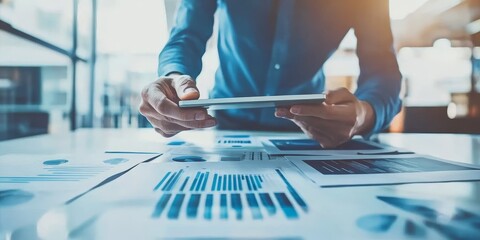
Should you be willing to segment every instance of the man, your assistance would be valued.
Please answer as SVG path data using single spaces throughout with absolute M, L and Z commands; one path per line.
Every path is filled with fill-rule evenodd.
M 143 89 L 140 111 L 164 137 L 170 137 L 183 130 L 211 127 L 217 125 L 221 129 L 280 130 L 294 130 L 299 128 L 324 147 L 334 147 L 347 141 L 356 134 L 368 136 L 384 129 L 398 112 L 400 106 L 399 93 L 401 77 L 393 50 L 387 0 L 241 0 L 183 0 L 178 10 L 176 24 L 166 45 L 159 56 L 159 79 Z M 201 70 L 201 57 L 205 50 L 205 43 L 212 33 L 214 12 L 218 11 L 219 23 L 218 48 L 220 61 L 211 98 L 274 95 L 320 93 L 324 91 L 325 78 L 322 69 L 324 63 L 335 50 L 349 29 L 354 28 L 358 40 L 357 47 L 361 71 L 355 96 L 344 88 L 328 92 L 326 102 L 316 105 L 296 105 L 289 108 L 267 109 L 232 110 L 218 111 L 215 119 L 203 109 L 180 109 L 177 105 L 179 100 L 196 99 L 200 96 L 194 80 Z

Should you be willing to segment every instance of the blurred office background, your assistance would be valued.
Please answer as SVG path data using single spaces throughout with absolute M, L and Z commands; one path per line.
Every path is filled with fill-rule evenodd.
M 68 132 L 78 128 L 133 128 L 149 126 L 147 122 L 137 111 L 141 89 L 156 78 L 157 55 L 168 39 L 169 31 L 173 24 L 179 0 L 145 0 L 139 1 L 119 0 L 0 0 L 0 141 L 39 134 Z M 457 132 L 480 133 L 480 102 L 477 93 L 480 87 L 476 80 L 480 69 L 480 51 L 476 33 L 480 31 L 480 5 L 477 0 L 390 0 L 390 11 L 400 67 L 404 78 L 403 98 L 405 107 L 387 131 L 400 132 Z M 344 39 L 339 49 L 326 64 L 327 88 L 347 87 L 353 91 L 356 86 L 356 79 L 359 73 L 358 62 L 355 52 L 356 40 L 352 30 Z M 207 51 L 203 59 L 204 69 L 198 79 L 203 99 L 208 96 L 208 90 L 212 88 L 214 72 L 219 63 L 215 48 L 215 33 L 208 43 Z

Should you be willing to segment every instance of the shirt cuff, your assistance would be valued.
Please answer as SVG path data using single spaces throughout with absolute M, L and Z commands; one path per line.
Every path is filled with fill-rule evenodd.
M 161 66 L 159 66 L 158 71 L 158 76 L 166 76 L 171 73 L 174 72 L 178 72 L 184 74 L 188 74 L 184 65 L 176 63 L 171 63 Z

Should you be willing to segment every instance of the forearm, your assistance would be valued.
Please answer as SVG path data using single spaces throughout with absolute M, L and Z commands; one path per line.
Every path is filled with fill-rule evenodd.
M 213 31 L 213 16 L 216 9 L 216 0 L 204 0 L 200 1 L 194 0 L 183 0 L 177 13 L 176 25 L 172 29 L 170 37 L 167 43 L 159 55 L 158 76 L 164 76 L 172 72 L 177 72 L 188 75 L 196 78 L 200 72 L 202 67 L 202 63 L 201 58 L 205 51 L 207 41 L 210 37 Z

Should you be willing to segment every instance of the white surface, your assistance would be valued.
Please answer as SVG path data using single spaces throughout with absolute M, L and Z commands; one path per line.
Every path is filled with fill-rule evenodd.
M 57 155 L 63 153 L 78 156 L 89 154 L 102 154 L 106 150 L 152 151 L 167 153 L 163 159 L 159 158 L 157 163 L 144 164 L 112 182 L 90 192 L 68 205 L 57 204 L 56 199 L 61 199 L 63 194 L 70 194 L 69 191 L 55 192 L 44 192 L 36 198 L 38 204 L 32 210 L 19 208 L 13 214 L 0 207 L 0 217 L 5 216 L 10 221 L 14 215 L 31 222 L 32 216 L 42 216 L 33 228 L 10 231 L 0 230 L 0 239 L 29 239 L 33 236 L 55 239 L 152 238 L 166 234 L 170 236 L 202 236 L 209 230 L 211 237 L 219 236 L 232 237 L 261 236 L 304 237 L 308 239 L 316 239 L 320 237 L 342 239 L 404 239 L 410 237 L 404 233 L 405 224 L 409 220 L 421 225 L 426 232 L 425 238 L 442 239 L 438 232 L 424 225 L 425 218 L 403 211 L 379 201 L 376 196 L 414 196 L 419 199 L 435 199 L 453 203 L 445 208 L 442 204 L 437 210 L 447 210 L 451 214 L 457 206 L 477 213 L 480 199 L 479 182 L 460 182 L 416 184 L 330 188 L 320 188 L 297 168 L 290 165 L 284 168 L 294 186 L 312 209 L 293 223 L 281 218 L 271 218 L 260 221 L 239 222 L 232 219 L 225 221 L 218 220 L 207 222 L 199 219 L 176 222 L 165 219 L 154 220 L 148 217 L 160 198 L 160 193 L 151 189 L 152 185 L 161 178 L 163 172 L 189 165 L 193 169 L 215 169 L 219 172 L 256 172 L 269 171 L 273 167 L 286 165 L 285 160 L 265 161 L 246 161 L 249 157 L 245 153 L 257 153 L 263 151 L 263 147 L 258 140 L 251 149 L 247 144 L 237 149 L 228 144 L 219 146 L 217 140 L 233 135 L 248 135 L 247 138 L 307 138 L 304 134 L 258 132 L 193 131 L 184 132 L 173 138 L 165 139 L 151 129 L 82 129 L 66 135 L 47 135 L 0 142 L 0 159 L 7 154 Z M 381 134 L 379 138 L 382 143 L 458 162 L 478 164 L 479 142 L 476 136 L 444 134 Z M 394 214 L 398 219 L 387 233 L 373 233 L 359 229 L 356 223 L 360 217 L 372 214 Z M 199 155 L 212 162 L 196 163 L 168 163 L 171 159 L 167 154 L 184 154 L 185 153 Z M 218 154 L 224 156 L 244 156 L 245 160 L 236 162 L 218 161 Z M 165 145 L 173 141 L 184 141 L 185 145 L 175 146 Z M 454 226 L 459 223 L 452 220 L 443 223 Z M 51 209 L 42 215 L 47 209 Z

